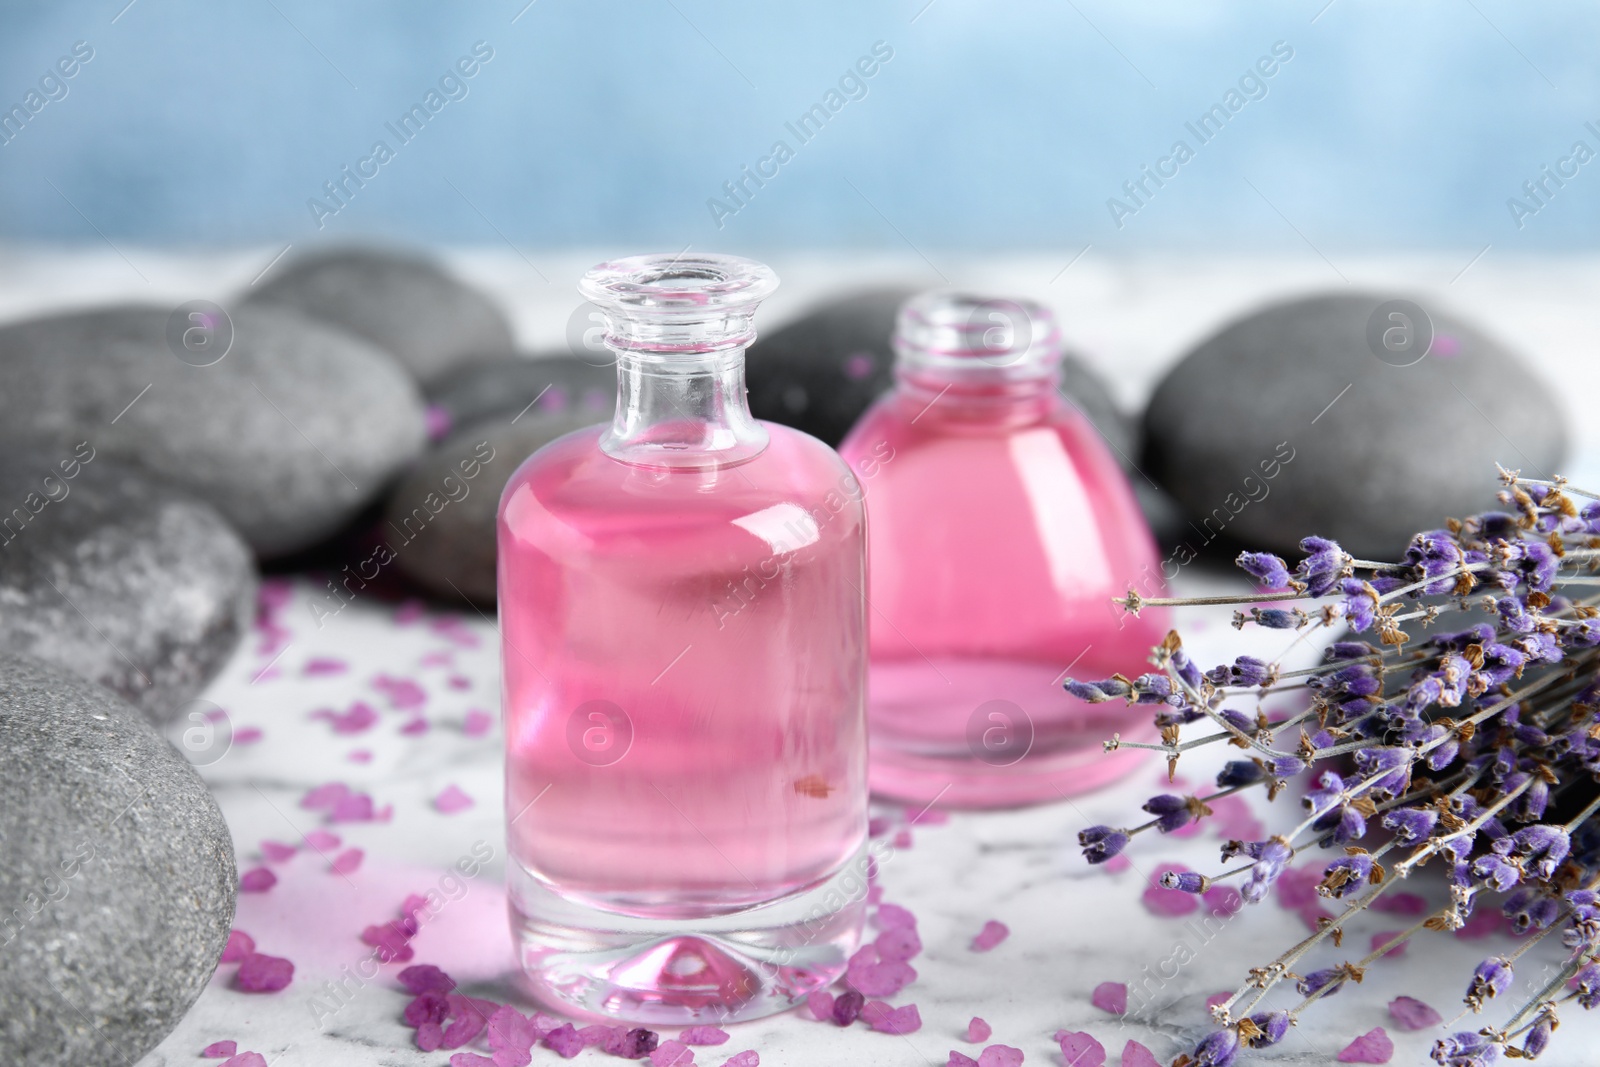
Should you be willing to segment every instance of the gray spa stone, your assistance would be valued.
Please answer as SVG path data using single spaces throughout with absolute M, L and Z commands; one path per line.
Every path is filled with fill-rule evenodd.
M 11 451 L 0 454 L 0 632 L 0 650 L 30 654 L 110 688 L 158 723 L 166 723 L 219 672 L 250 627 L 257 578 L 249 548 L 213 508 L 97 453 L 86 442 L 75 452 Z
M 609 421 L 614 411 L 618 375 L 613 364 L 598 365 L 570 355 L 533 355 L 480 360 L 451 371 L 426 386 L 427 401 L 445 415 L 451 428 L 463 427 L 501 414 L 508 421 L 520 415 L 519 420 L 582 415 L 592 422 Z
M 29 657 L 0 653 L 0 906 L 0 1044 L 6 1063 L 39 1067 L 124 1067 L 137 1061 L 175 1027 L 205 987 L 225 946 L 234 913 L 237 879 L 231 838 L 218 806 L 193 768 L 129 705 L 107 690 Z
M 231 347 L 199 356 L 171 340 L 173 308 L 120 306 L 88 311 L 60 313 L 0 327 L 0 441 L 41 441 L 60 451 L 86 441 L 103 457 L 135 463 L 215 506 L 262 557 L 279 556 L 310 545 L 340 528 L 419 453 L 425 437 L 422 404 L 414 384 L 390 355 L 366 341 L 279 307 L 239 307 L 218 331 L 231 331 Z
M 1395 303 L 1394 294 L 1339 292 L 1280 302 L 1241 317 L 1195 347 L 1159 384 L 1144 415 L 1144 467 L 1188 512 L 1196 539 L 1215 537 L 1219 528 L 1232 541 L 1294 553 L 1299 539 L 1312 533 L 1335 539 L 1358 557 L 1395 560 L 1412 534 L 1495 505 L 1498 463 L 1539 477 L 1559 473 L 1570 435 L 1550 389 L 1515 351 L 1449 310 L 1418 297 L 1409 298 L 1423 317 Z
M 394 354 L 419 381 L 427 382 L 472 359 L 513 350 L 512 328 L 501 310 L 485 295 L 461 282 L 430 258 L 393 251 L 361 248 L 332 250 L 295 259 L 275 269 L 245 303 L 285 305 L 367 339 Z
M 429 591 L 459 607 L 463 596 L 479 604 L 493 604 L 496 598 L 496 518 L 501 491 L 517 467 L 536 450 L 559 436 L 599 421 L 582 413 L 538 418 L 495 417 L 464 428 L 430 452 L 402 482 L 390 498 L 379 534 L 392 552 L 397 568 Z

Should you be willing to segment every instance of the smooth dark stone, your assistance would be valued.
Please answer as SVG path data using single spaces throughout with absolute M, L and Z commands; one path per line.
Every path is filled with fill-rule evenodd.
M 598 365 L 567 355 L 530 355 L 479 361 L 454 370 L 431 383 L 426 390 L 428 402 L 443 413 L 451 430 L 504 414 L 507 420 L 524 412 L 522 418 L 585 416 L 592 422 L 609 421 L 615 409 L 617 374 L 614 364 Z
M 599 421 L 585 413 L 537 418 L 496 417 L 462 429 L 423 458 L 393 493 L 379 532 L 400 571 L 437 596 L 460 605 L 462 597 L 487 605 L 496 600 L 496 518 L 501 492 L 514 471 L 531 453 L 556 438 Z
M 295 259 L 273 270 L 266 282 L 248 295 L 247 304 L 268 303 L 284 305 L 360 336 L 391 352 L 420 381 L 426 382 L 471 360 L 513 350 L 512 327 L 499 307 L 481 292 L 462 283 L 430 257 L 387 250 L 355 248 L 332 250 Z
M 44 442 L 59 450 L 87 440 L 102 457 L 135 463 L 217 507 L 262 557 L 282 555 L 312 544 L 339 528 L 419 453 L 425 437 L 422 404 L 414 384 L 390 355 L 370 343 L 282 308 L 246 307 L 232 312 L 233 345 L 217 363 L 199 367 L 179 358 L 168 338 L 170 308 L 121 306 L 33 318 L 0 329 L 0 440 Z
M 891 344 L 898 309 L 916 290 L 888 289 L 866 292 L 827 303 L 757 339 L 747 353 L 746 372 L 751 408 L 756 417 L 798 428 L 836 447 L 872 402 L 893 384 L 894 353 Z M 1137 450 L 1131 421 L 1120 412 L 1103 382 L 1079 360 L 1069 354 L 1062 359 L 1061 391 L 1107 438 L 1126 470 Z
M 1454 313 L 1412 296 L 1432 320 L 1434 340 L 1426 356 L 1395 353 L 1379 358 L 1368 339 L 1369 322 L 1393 294 L 1343 292 L 1288 301 L 1251 312 L 1199 344 L 1160 382 L 1144 415 L 1144 467 L 1187 511 L 1194 547 L 1222 533 L 1239 542 L 1295 554 L 1299 540 L 1311 533 L 1334 539 L 1359 558 L 1397 559 L 1412 534 L 1496 505 L 1497 462 L 1536 477 L 1559 473 L 1570 436 L 1551 390 L 1513 350 Z
M 110 688 L 158 723 L 167 722 L 219 672 L 250 627 L 257 581 L 249 548 L 213 508 L 86 447 L 77 452 L 7 451 L 0 458 L 0 584 L 0 649 L 29 654 Z
M 133 1064 L 161 1041 L 192 1006 L 215 970 L 233 921 L 237 878 L 231 837 L 220 810 L 197 773 L 131 706 L 105 689 L 31 658 L 0 653 L 0 902 L 0 1046 L 7 1064 L 47 1067 Z

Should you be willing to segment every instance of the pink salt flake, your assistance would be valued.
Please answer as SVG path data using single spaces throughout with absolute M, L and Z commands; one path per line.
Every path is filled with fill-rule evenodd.
M 923 1024 L 916 1004 L 909 1004 L 904 1006 L 877 1013 L 870 1023 L 872 1029 L 886 1034 L 903 1035 L 918 1031 Z M 863 1020 L 867 1017 L 865 1009 L 863 1009 Z
M 265 892 L 277 884 L 277 876 L 269 869 L 265 867 L 258 867 L 246 871 L 240 878 L 239 888 L 241 892 Z
M 471 737 L 480 737 L 489 733 L 493 725 L 493 720 L 489 713 L 480 709 L 474 708 L 467 711 L 463 720 L 462 730 L 465 735 Z
M 1341 1063 L 1387 1064 L 1392 1057 L 1394 1050 L 1393 1042 L 1382 1027 L 1377 1027 L 1354 1040 L 1339 1053 L 1337 1060 Z
M 397 974 L 397 979 L 405 989 L 415 995 L 430 992 L 447 993 L 455 988 L 456 983 L 448 974 L 436 966 L 429 964 L 418 964 L 404 969 Z
M 653 1067 L 693 1067 L 695 1062 L 693 1050 L 678 1040 L 667 1040 L 659 1044 L 657 1048 L 650 1053 L 648 1057 Z
M 818 989 L 808 994 L 806 1001 L 808 1009 L 819 1022 L 832 1022 L 835 997 L 827 991 Z
M 738 1052 L 723 1063 L 722 1067 L 759 1067 L 760 1059 L 758 1052 L 752 1049 Z
M 895 833 L 892 839 L 892 843 L 896 849 L 905 850 L 911 849 L 913 845 L 913 837 L 910 829 L 906 828 L 902 828 Z
M 349 848 L 337 855 L 330 865 L 330 872 L 345 876 L 354 873 L 360 866 L 364 857 L 364 851 L 358 848 Z
M 1373 910 L 1402 916 L 1415 917 L 1425 914 L 1428 910 L 1428 904 L 1425 898 L 1415 893 L 1403 892 L 1378 896 L 1369 907 Z
M 326 657 L 314 657 L 306 662 L 302 670 L 303 675 L 312 677 L 344 674 L 348 669 L 348 663 L 341 659 Z
M 297 850 L 295 846 L 269 840 L 262 840 L 260 850 L 264 859 L 269 862 L 283 862 L 293 857 Z
M 1385 945 L 1401 936 L 1402 931 L 1392 930 L 1390 931 L 1380 931 L 1373 934 L 1370 943 L 1372 951 L 1376 951 Z M 1402 941 L 1393 948 L 1385 952 L 1381 958 L 1391 958 L 1400 956 L 1405 952 L 1408 942 Z
M 398 678 L 386 675 L 379 675 L 371 684 L 387 696 L 392 707 L 401 710 L 414 710 L 423 706 L 426 701 L 426 692 L 418 683 L 410 679 Z
M 377 722 L 379 717 L 375 709 L 363 701 L 356 701 L 347 711 L 340 713 L 327 709 L 320 709 L 311 713 L 310 718 L 324 720 L 330 723 L 336 734 L 349 735 L 360 733 L 370 728 Z
M 1264 836 L 1262 825 L 1252 812 L 1247 802 L 1237 794 L 1207 801 L 1207 805 L 1212 809 L 1213 815 L 1205 821 L 1219 837 L 1226 839 L 1257 840 Z
M 263 731 L 256 727 L 246 727 L 233 731 L 232 740 L 235 745 L 249 745 L 260 741 L 263 736 Z
M 1154 914 L 1167 917 L 1178 917 L 1190 914 L 1200 907 L 1199 899 L 1195 895 L 1174 889 L 1166 889 L 1160 885 L 1161 875 L 1167 872 L 1183 873 L 1188 871 L 1187 867 L 1181 864 L 1170 863 L 1161 866 L 1152 876 L 1142 895 L 1142 901 L 1147 909 Z
M 412 599 L 404 602 L 396 609 L 393 615 L 393 621 L 398 625 L 405 626 L 416 622 L 426 616 L 425 608 L 422 602 L 418 600 Z
M 373 758 L 373 754 L 370 750 L 364 749 L 356 749 L 349 752 L 346 758 L 351 762 L 359 763 L 363 764 L 370 763 Z
M 1402 995 L 1389 1003 L 1388 1010 L 1390 1017 L 1402 1030 L 1413 1031 L 1439 1026 L 1443 1021 L 1441 1015 L 1427 1004 L 1417 999 Z
M 845 981 L 858 992 L 867 997 L 887 997 L 895 995 L 917 978 L 916 971 L 907 963 L 895 961 L 881 962 L 875 959 L 877 954 L 874 946 L 866 946 L 851 958 Z M 864 960 L 864 955 L 869 952 L 874 959 Z
M 268 1067 L 266 1058 L 262 1054 L 252 1051 L 247 1051 L 233 1056 L 220 1065 L 220 1067 Z
M 950 1050 L 945 1067 L 978 1067 L 978 1061 L 957 1050 Z
M 1282 871 L 1276 883 L 1276 895 L 1279 905 L 1290 910 L 1297 910 L 1304 907 L 1317 905 L 1321 901 L 1315 889 L 1322 879 L 1322 868 L 1314 866 L 1303 866 Z
M 402 735 L 413 736 L 422 734 L 427 732 L 429 728 L 429 723 L 427 719 L 422 717 L 417 717 L 407 722 L 399 731 Z
M 948 812 L 932 807 L 928 807 L 916 814 L 909 817 L 908 822 L 915 826 L 938 826 L 948 824 L 950 818 Z
M 497 1067 L 524 1067 L 531 1062 L 531 1048 L 540 1036 L 529 1019 L 508 1005 L 497 1008 L 490 1016 L 487 1023 L 487 1040 Z M 597 1044 L 597 1041 L 585 1041 L 585 1045 Z M 602 1027 L 589 1029 L 607 1029 Z
M 338 835 L 322 829 L 314 829 L 302 836 L 306 844 L 315 850 L 322 851 L 337 848 L 342 841 Z
M 873 838 L 880 837 L 889 831 L 893 826 L 893 820 L 886 816 L 874 816 L 869 819 L 868 828 L 868 835 Z
M 303 808 L 313 810 L 323 810 L 330 809 L 351 794 L 349 788 L 341 782 L 331 782 L 308 791 L 302 798 L 299 805 Z
M 1106 1054 L 1104 1047 L 1089 1033 L 1060 1030 L 1054 1036 L 1059 1045 L 1066 1067 L 1104 1067 Z
M 1120 1061 L 1121 1067 L 1163 1067 L 1149 1049 L 1138 1041 L 1129 1040 L 1124 1047 Z
M 462 691 L 472 688 L 472 683 L 469 677 L 457 674 L 447 677 L 447 685 L 451 688 L 458 691 Z
M 1099 866 L 1104 873 L 1113 874 L 1125 871 L 1131 868 L 1131 860 L 1126 854 L 1118 854 Z
M 215 1042 L 204 1049 L 199 1055 L 208 1058 L 223 1058 L 235 1056 L 237 1050 L 237 1043 L 233 1040 L 223 1040 Z
M 979 1043 L 987 1040 L 992 1034 L 992 1029 L 988 1023 L 980 1017 L 975 1016 L 969 1022 L 966 1034 L 966 1041 L 974 1043 Z
M 444 814 L 454 814 L 474 806 L 475 801 L 455 784 L 450 784 L 432 800 L 436 810 Z
M 1127 1010 L 1127 985 L 1119 982 L 1103 982 L 1096 986 L 1091 996 L 1091 1003 L 1099 1009 L 1115 1015 L 1124 1015 Z
M 566 1023 L 547 1033 L 544 1038 L 544 1044 L 563 1058 L 570 1059 L 576 1056 L 584 1046 L 575 1029 L 570 1023 Z
M 916 930 L 912 928 L 901 927 L 885 930 L 873 943 L 881 960 L 892 962 L 908 962 L 921 952 L 922 946 Z
M 1205 1005 L 1208 1011 L 1228 1001 L 1232 996 L 1232 992 L 1225 991 L 1223 992 L 1215 993 L 1207 997 L 1205 1001 Z
M 884 894 L 882 885 L 870 885 L 868 891 L 866 899 L 868 904 L 873 905 L 881 904 Z
M 978 1058 L 978 1067 L 1020 1067 L 1024 1060 L 1024 1053 L 1018 1048 L 1001 1044 L 994 1044 L 983 1049 Z
M 292 980 L 294 969 L 292 962 L 286 959 L 253 952 L 242 959 L 235 977 L 235 987 L 246 992 L 275 992 L 287 987 Z
M 1201 896 L 1202 901 L 1208 906 L 1215 917 L 1230 917 L 1238 912 L 1244 905 L 1243 897 L 1234 887 L 1223 885 L 1215 885 L 1205 891 Z
M 414 952 L 409 943 L 410 933 L 401 927 L 399 923 L 392 922 L 370 925 L 362 930 L 361 939 L 364 943 L 377 949 L 380 961 L 384 963 L 407 962 L 414 958 Z
M 231 963 L 240 961 L 255 950 L 255 941 L 246 933 L 237 929 L 232 929 L 220 959 L 221 963 Z
M 370 795 L 350 793 L 338 799 L 329 813 L 328 818 L 333 822 L 373 821 L 377 817 L 374 803 Z
M 596 1024 L 579 1028 L 577 1032 L 585 1047 L 600 1047 L 604 1048 L 618 1042 L 626 1035 L 622 1027 Z
M 1477 908 L 1469 919 L 1454 933 L 1457 938 L 1472 940 L 1487 937 L 1502 930 L 1506 925 L 1503 913 L 1500 908 L 1486 905 Z
M 453 660 L 453 652 L 446 650 L 433 650 L 423 655 L 419 660 L 419 664 L 424 667 L 449 665 Z
M 983 952 L 990 951 L 1004 941 L 1010 934 L 1009 928 L 1004 924 L 995 920 L 989 920 L 972 940 L 969 947 L 972 951 Z
M 699 1025 L 685 1029 L 680 1035 L 678 1040 L 687 1045 L 703 1045 L 712 1046 L 724 1044 L 730 1039 L 730 1035 L 716 1026 L 704 1025 Z
M 438 1022 L 429 1020 L 422 1023 L 417 1029 L 415 1036 L 415 1042 L 420 1051 L 433 1052 L 443 1046 L 443 1029 Z
M 462 1052 L 452 1054 L 450 1061 L 451 1067 L 499 1067 L 495 1059 L 470 1052 Z M 448 1045 L 445 1047 L 460 1047 L 453 1045 Z
M 878 906 L 874 918 L 875 923 L 880 929 L 885 930 L 896 928 L 909 928 L 914 930 L 917 924 L 915 917 L 909 910 L 901 906 L 890 903 L 883 903 Z

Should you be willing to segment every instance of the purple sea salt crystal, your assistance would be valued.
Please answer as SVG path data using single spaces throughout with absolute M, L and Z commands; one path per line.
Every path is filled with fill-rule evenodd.
M 660 1043 L 648 1056 L 653 1067 L 693 1067 L 695 1062 L 693 1050 L 679 1041 L 668 1040 Z
M 1103 863 L 1118 855 L 1128 844 L 1129 836 L 1123 831 L 1104 826 L 1094 826 L 1079 832 L 1078 837 L 1079 843 L 1088 862 L 1092 864 Z
M 1105 1067 L 1106 1049 L 1088 1032 L 1060 1030 L 1054 1034 L 1067 1067 Z M 1123 1063 L 1128 1063 L 1125 1056 Z
M 1290 588 L 1291 579 L 1286 562 L 1270 552 L 1241 552 L 1235 561 L 1236 565 L 1258 581 L 1263 588 L 1270 591 L 1283 590 Z M 1596 525 L 1600 525 L 1599 517 Z
M 1226 1029 L 1211 1032 L 1197 1045 L 1191 1056 L 1190 1067 L 1232 1067 L 1239 1053 L 1239 1037 L 1234 1029 Z
M 1443 1020 L 1439 1013 L 1423 1002 L 1408 996 L 1399 996 L 1388 1004 L 1389 1017 L 1403 1030 L 1414 1031 L 1430 1028 L 1441 1024 Z
M 397 974 L 397 979 L 406 990 L 414 994 L 420 994 L 432 991 L 446 993 L 454 989 L 456 985 L 455 981 L 438 967 L 428 964 L 418 964 L 404 969 Z
M 1337 1060 L 1341 1063 L 1383 1064 L 1390 1062 L 1394 1052 L 1394 1044 L 1382 1027 L 1377 1027 L 1352 1041 L 1339 1053 Z
M 1305 584 L 1310 595 L 1316 597 L 1324 596 L 1333 589 L 1339 579 L 1345 576 L 1350 560 L 1337 543 L 1328 539 L 1312 536 L 1300 541 L 1300 548 L 1310 554 L 1296 567 L 1295 577 Z
M 1101 982 L 1091 993 L 1091 1003 L 1099 1009 L 1115 1015 L 1124 1015 L 1127 1010 L 1127 987 L 1125 983 L 1113 982 Z
M 1241 788 L 1264 781 L 1268 777 L 1265 768 L 1256 762 L 1248 760 L 1237 760 L 1228 762 L 1217 776 L 1216 784 L 1219 789 Z
M 843 1027 L 848 1026 L 860 1017 L 866 998 L 859 992 L 852 990 L 839 995 L 834 1002 L 832 1012 L 832 1021 L 838 1026 Z
M 1280 1042 L 1287 1033 L 1291 1024 L 1291 1018 L 1288 1011 L 1279 1011 L 1258 1013 L 1249 1017 L 1250 1021 L 1259 1031 L 1243 1043 L 1251 1048 L 1267 1048 Z
M 242 960 L 235 978 L 235 986 L 242 991 L 255 993 L 279 991 L 288 986 L 295 971 L 292 962 L 286 959 L 253 952 Z
M 1406 845 L 1414 845 L 1428 838 L 1437 823 L 1439 815 L 1437 809 L 1428 807 L 1394 809 L 1383 816 L 1382 823 L 1383 827 L 1392 831 L 1400 843 Z
M 1024 1060 L 1024 1053 L 1018 1048 L 1001 1044 L 993 1044 L 984 1048 L 977 1059 L 977 1067 L 1020 1067 Z
M 998 946 L 1009 936 L 1010 930 L 1005 924 L 995 920 L 987 920 L 977 935 L 973 938 L 969 946 L 972 951 L 987 952 Z
M 886 962 L 908 962 L 921 952 L 922 946 L 919 936 L 914 928 L 891 928 L 882 933 L 873 943 L 877 950 L 880 959 Z
M 1513 967 L 1510 961 L 1502 957 L 1493 957 L 1482 962 L 1474 971 L 1465 1000 L 1474 1011 L 1480 1010 L 1485 999 L 1491 999 L 1504 992 L 1510 987 L 1514 979 Z
M 1188 798 L 1169 794 L 1163 794 L 1151 798 L 1142 806 L 1142 810 L 1157 817 L 1157 829 L 1163 833 L 1170 833 L 1187 825 L 1196 819 Z
M 579 1037 L 576 1028 L 570 1023 L 566 1023 L 544 1035 L 543 1041 L 546 1046 L 563 1058 L 568 1059 L 574 1058 L 585 1047 L 583 1039 Z

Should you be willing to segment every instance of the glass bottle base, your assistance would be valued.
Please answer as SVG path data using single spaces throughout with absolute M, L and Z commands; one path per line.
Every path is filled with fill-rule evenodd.
M 1150 750 L 1124 749 L 1108 754 L 1101 751 L 1067 753 L 1051 756 L 1034 753 L 1012 765 L 996 766 L 974 758 L 943 758 L 896 752 L 873 746 L 869 766 L 870 789 L 875 796 L 913 804 L 966 809 L 1000 809 L 1050 803 L 1098 789 L 1125 777 L 1151 754 Z
M 695 918 L 646 918 L 597 907 L 562 896 L 513 861 L 508 868 L 508 889 L 513 937 L 529 991 L 543 1005 L 560 1013 L 663 1026 L 741 1022 L 788 1010 L 839 977 L 860 941 L 867 891 L 868 854 L 864 845 L 838 872 L 814 886 L 763 904 Z

